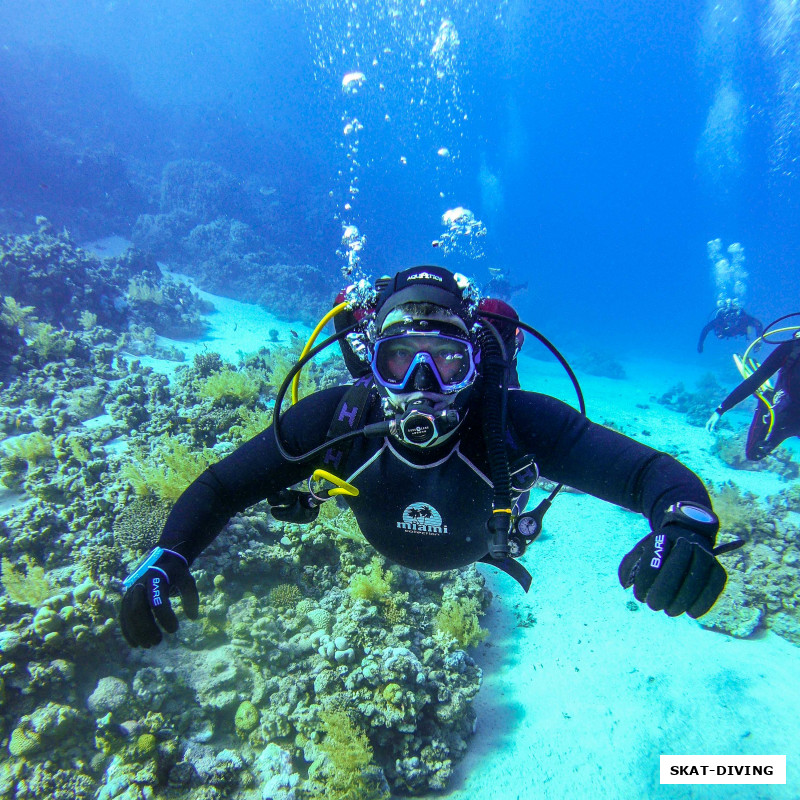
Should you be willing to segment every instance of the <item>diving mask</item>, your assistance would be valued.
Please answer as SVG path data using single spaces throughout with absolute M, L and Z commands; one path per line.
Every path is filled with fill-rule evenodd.
M 475 352 L 472 343 L 468 340 L 436 331 L 412 331 L 379 339 L 374 343 L 372 357 L 372 369 L 376 382 L 385 389 L 395 393 L 406 393 L 419 391 L 452 394 L 471 384 L 476 374 Z

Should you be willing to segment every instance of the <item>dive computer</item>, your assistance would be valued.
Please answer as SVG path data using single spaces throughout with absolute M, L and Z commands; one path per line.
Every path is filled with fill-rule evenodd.
M 662 525 L 674 523 L 707 536 L 713 539 L 718 531 L 719 527 L 719 519 L 711 509 L 697 503 L 681 501 L 670 506 L 666 511 L 662 521 Z

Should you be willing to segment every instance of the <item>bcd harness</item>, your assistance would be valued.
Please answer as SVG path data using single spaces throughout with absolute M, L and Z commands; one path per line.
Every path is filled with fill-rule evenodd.
M 355 437 L 341 438 L 345 434 L 359 430 L 370 409 L 379 402 L 379 397 L 374 388 L 371 376 L 365 376 L 354 383 L 341 399 L 331 421 L 327 435 L 328 439 L 336 442 L 325 450 L 321 460 L 321 466 L 328 476 L 346 466 Z M 532 579 L 526 568 L 515 559 L 521 555 L 529 541 L 533 541 L 538 533 L 538 529 L 532 537 L 516 533 L 512 534 L 513 557 L 496 559 L 484 554 L 479 560 L 494 566 L 510 575 L 528 592 Z M 513 492 L 517 496 L 526 495 L 536 482 L 539 476 L 533 457 L 528 454 L 509 452 Z M 480 530 L 477 540 L 483 540 L 484 532 Z

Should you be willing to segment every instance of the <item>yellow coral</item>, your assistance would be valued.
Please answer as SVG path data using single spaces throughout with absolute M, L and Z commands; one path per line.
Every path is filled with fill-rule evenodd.
M 373 764 L 373 752 L 367 736 L 356 727 L 345 712 L 334 710 L 322 710 L 319 715 L 325 738 L 318 748 L 328 757 L 331 769 L 323 790 L 315 796 L 329 800 L 377 800 L 387 797 L 386 793 L 365 775 L 365 770 Z
M 174 502 L 192 481 L 200 475 L 215 459 L 213 451 L 206 449 L 199 451 L 191 450 L 175 437 L 163 436 L 151 453 L 147 454 L 141 451 L 134 451 L 132 460 L 123 464 L 121 473 L 123 478 L 129 482 L 137 495 L 144 497 L 153 495 L 168 502 Z
M 30 327 L 38 321 L 34 313 L 34 306 L 21 306 L 11 295 L 3 298 L 2 308 L 0 310 L 0 321 L 9 327 L 17 330 L 20 335 L 25 336 Z
M 21 560 L 25 566 L 24 572 L 7 558 L 2 558 L 2 582 L 4 590 L 10 599 L 17 603 L 38 607 L 54 593 L 54 588 L 47 578 L 43 568 L 34 564 L 27 556 L 23 556 Z
M 149 284 L 146 280 L 139 278 L 134 278 L 129 281 L 127 296 L 130 301 L 147 302 L 159 305 L 163 303 L 163 293 L 160 287 Z
M 74 340 L 67 338 L 62 330 L 57 330 L 48 323 L 37 323 L 31 329 L 32 336 L 30 343 L 31 348 L 44 360 L 65 358 L 75 346 Z
M 353 598 L 369 601 L 373 601 L 381 599 L 387 595 L 391 588 L 392 576 L 390 572 L 382 569 L 381 559 L 374 555 L 370 563 L 363 572 L 357 572 L 351 577 L 348 589 Z
M 239 706 L 235 715 L 235 728 L 238 734 L 245 736 L 255 729 L 259 722 L 259 712 L 256 706 L 250 700 L 245 700 Z
M 480 628 L 478 615 L 481 611 L 479 601 L 475 598 L 466 598 L 458 600 L 453 598 L 447 598 L 443 603 L 441 608 L 437 614 L 434 622 L 437 632 L 457 642 L 460 647 L 470 647 L 483 641 L 489 633 Z
M 267 388 L 271 396 L 276 396 L 289 371 L 298 361 L 303 348 L 303 343 L 298 340 L 288 348 L 270 350 L 270 369 L 266 377 Z M 305 365 L 300 373 L 298 389 L 298 398 L 302 398 L 320 389 L 320 384 L 317 365 L 311 362 Z
M 35 752 L 41 747 L 41 739 L 40 735 L 25 725 L 20 725 L 13 730 L 9 742 L 8 748 L 11 755 L 15 757 L 22 757 Z
M 243 442 L 248 441 L 266 429 L 272 422 L 272 412 L 259 409 L 240 408 L 239 413 L 241 423 L 231 427 L 229 431 L 233 440 L 237 444 Z
M 387 623 L 391 625 L 402 624 L 406 621 L 407 615 L 405 605 L 409 599 L 408 593 L 397 593 L 386 597 L 383 606 L 383 613 Z
M 742 494 L 738 486 L 729 481 L 720 485 L 719 490 L 711 492 L 714 509 L 720 521 L 720 533 L 740 537 L 751 538 L 753 529 L 755 527 L 754 510 L 755 496 L 750 493 Z
M 97 323 L 97 315 L 85 309 L 79 316 L 79 323 L 84 330 L 88 331 L 94 328 Z
M 38 460 L 51 457 L 53 453 L 53 443 L 51 438 L 39 432 L 34 432 L 29 434 L 22 435 L 2 444 L 3 454 L 8 457 L 15 457 L 24 461 L 29 466 L 35 465 Z
M 147 758 L 155 754 L 157 750 L 157 738 L 151 733 L 142 733 L 137 738 L 135 746 L 135 753 L 138 758 Z
M 216 404 L 231 401 L 245 405 L 251 405 L 259 396 L 261 389 L 261 382 L 251 370 L 241 372 L 231 369 L 224 369 L 212 373 L 199 383 L 198 390 L 201 396 L 209 398 Z

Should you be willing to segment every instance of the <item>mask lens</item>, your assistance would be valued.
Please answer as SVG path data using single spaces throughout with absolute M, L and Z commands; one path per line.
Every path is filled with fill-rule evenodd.
M 470 377 L 474 367 L 471 344 L 467 341 L 444 335 L 415 334 L 411 333 L 380 340 L 376 343 L 373 362 L 376 374 L 387 386 L 401 388 L 407 383 L 414 370 L 419 364 L 426 363 L 434 368 L 435 374 L 443 389 L 457 386 Z

